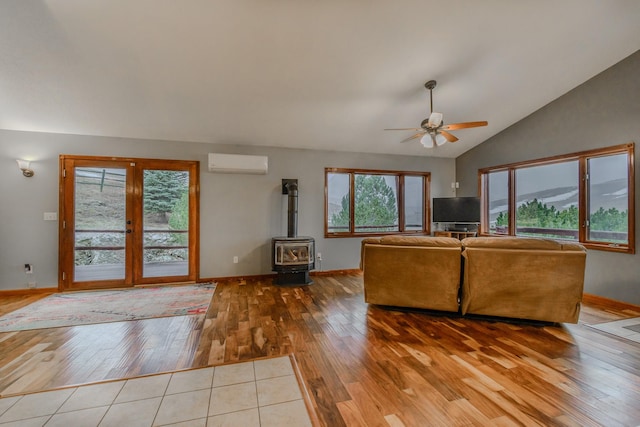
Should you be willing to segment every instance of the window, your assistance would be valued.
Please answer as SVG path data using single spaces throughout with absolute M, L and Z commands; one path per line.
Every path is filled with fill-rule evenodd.
M 498 234 L 507 234 L 508 230 L 509 212 L 508 207 L 509 183 L 508 178 L 509 176 L 508 171 L 497 171 L 486 174 L 489 183 L 486 195 L 487 196 L 489 213 L 489 231 Z
M 404 176 L 404 222 L 406 231 L 423 231 L 425 225 L 424 216 L 424 212 L 425 200 L 424 196 L 425 192 L 425 178 L 422 176 Z
M 349 222 L 351 210 L 351 198 L 350 173 L 331 173 L 325 172 L 326 201 L 325 202 L 327 217 L 325 222 L 327 226 L 327 233 L 350 232 Z
M 518 168 L 515 170 L 516 206 L 516 235 L 521 236 L 556 238 L 578 240 L 579 221 L 578 212 L 578 160 Z
M 430 174 L 422 172 L 399 172 L 325 168 L 325 237 L 341 237 L 375 235 L 402 233 L 429 233 L 428 211 Z
M 629 188 L 627 181 L 628 160 L 625 154 L 602 156 L 587 159 L 588 190 L 587 197 L 588 220 L 586 225 L 587 235 L 586 241 L 597 241 L 608 242 L 614 245 L 628 245 L 629 239 L 629 219 L 633 220 L 633 216 L 629 217 Z
M 627 144 L 608 148 L 496 167 L 481 169 L 480 174 L 484 210 L 481 228 L 483 234 L 543 237 L 581 242 L 588 248 L 635 253 L 634 230 L 634 144 Z

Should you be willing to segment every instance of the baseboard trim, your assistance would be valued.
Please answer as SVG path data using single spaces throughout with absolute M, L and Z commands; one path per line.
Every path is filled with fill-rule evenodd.
M 195 283 L 220 282 L 238 280 L 263 280 L 274 279 L 277 275 L 275 272 L 270 274 L 231 276 L 216 277 L 204 278 L 198 278 Z M 0 296 L 17 296 L 37 294 L 48 293 L 50 294 L 60 292 L 57 287 L 53 288 L 19 289 L 0 290 Z M 311 276 L 351 275 L 361 275 L 362 271 L 359 269 L 347 269 L 343 270 L 313 271 L 309 272 Z M 137 285 L 134 287 L 153 286 L 159 286 L 156 284 L 152 285 Z M 173 283 L 170 285 L 192 284 L 193 282 L 187 283 Z
M 252 275 L 230 276 L 225 276 L 204 278 L 200 278 L 196 281 L 199 283 L 214 282 L 228 281 L 237 280 L 265 280 L 271 278 L 275 278 L 277 274 L 272 274 Z
M 270 274 L 252 275 L 233 276 L 229 276 L 205 278 L 199 278 L 197 283 L 239 280 L 266 280 L 275 278 L 277 275 L 275 272 Z M 346 269 L 344 270 L 313 271 L 310 272 L 310 276 L 320 276 L 343 275 L 351 275 L 356 274 L 360 275 L 363 272 L 359 269 Z
M 582 298 L 583 302 L 593 304 L 597 304 L 606 305 L 613 308 L 621 310 L 629 310 L 640 311 L 640 306 L 625 302 L 604 297 L 592 294 L 584 293 Z
M 362 270 L 358 269 L 347 269 L 343 270 L 339 270 L 317 271 L 311 271 L 310 274 L 312 276 L 321 276 L 342 275 L 351 275 L 355 274 L 359 275 L 362 274 Z
M 50 294 L 59 292 L 56 286 L 55 288 L 46 288 L 24 289 L 18 289 L 0 290 L 0 296 L 19 296 L 37 294 L 50 293 Z

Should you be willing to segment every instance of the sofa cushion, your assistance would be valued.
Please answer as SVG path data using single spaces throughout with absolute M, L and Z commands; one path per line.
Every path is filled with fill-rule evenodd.
M 367 245 L 379 245 L 405 247 L 405 246 L 412 247 L 431 247 L 436 248 L 440 247 L 447 248 L 456 248 L 461 254 L 462 246 L 460 240 L 453 238 L 446 237 L 418 236 L 390 235 L 389 236 L 375 237 L 370 237 L 364 238 L 361 242 L 361 254 L 360 269 L 364 271 L 365 247 Z
M 446 237 L 420 236 L 390 235 L 372 239 L 368 243 L 375 243 L 384 245 L 403 246 L 415 246 L 438 247 L 454 247 L 461 248 L 461 244 L 460 240 L 454 238 Z
M 584 247 L 578 243 L 568 242 L 559 242 L 555 240 L 543 238 L 513 237 L 470 237 L 462 240 L 462 246 L 466 248 L 510 249 L 535 250 L 572 250 L 585 251 Z
M 576 251 L 581 251 L 585 252 L 586 250 L 584 246 L 578 243 L 572 242 L 562 242 L 561 244 L 563 252 L 564 251 L 569 251 L 573 250 Z

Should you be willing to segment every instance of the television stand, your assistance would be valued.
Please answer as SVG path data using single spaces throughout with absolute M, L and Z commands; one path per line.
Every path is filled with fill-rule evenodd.
M 477 236 L 477 232 L 473 231 L 458 231 L 451 230 L 447 231 L 435 231 L 434 234 L 435 237 L 452 237 L 461 240 L 467 237 L 475 237 Z

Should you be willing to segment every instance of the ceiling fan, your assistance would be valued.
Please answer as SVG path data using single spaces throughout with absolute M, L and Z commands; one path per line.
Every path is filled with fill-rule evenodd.
M 436 86 L 436 80 L 431 80 L 425 83 L 426 89 L 429 90 L 430 100 L 430 107 L 431 111 L 429 117 L 421 122 L 420 128 L 406 128 L 384 129 L 385 130 L 413 130 L 418 132 L 411 136 L 401 141 L 401 143 L 408 142 L 421 137 L 421 142 L 424 147 L 429 148 L 442 145 L 448 141 L 452 143 L 459 139 L 448 131 L 489 125 L 487 121 L 481 121 L 458 123 L 445 125 L 443 121 L 443 114 L 438 112 L 433 112 L 433 106 L 432 91 Z

